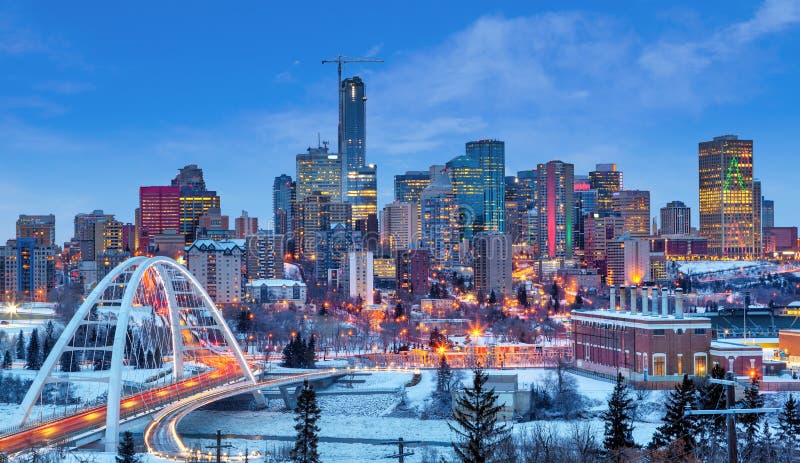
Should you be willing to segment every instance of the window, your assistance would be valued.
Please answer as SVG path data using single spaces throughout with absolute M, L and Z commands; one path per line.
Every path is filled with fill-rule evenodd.
M 653 354 L 653 376 L 666 376 L 666 358 L 665 354 Z
M 706 330 L 704 329 L 695 329 L 695 334 L 698 335 L 704 335 Z
M 695 376 L 705 376 L 707 373 L 707 361 L 706 356 L 703 352 L 699 354 L 695 354 L 694 359 L 694 372 Z
M 653 335 L 665 335 L 665 333 L 664 329 L 654 329 L 653 331 Z

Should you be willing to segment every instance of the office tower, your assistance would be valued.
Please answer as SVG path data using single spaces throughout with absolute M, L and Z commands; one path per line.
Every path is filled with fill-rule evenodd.
M 55 246 L 55 217 L 53 214 L 45 215 L 24 215 L 20 214 L 16 224 L 16 238 L 35 238 L 38 246 Z
M 762 209 L 762 228 L 770 228 L 774 227 L 774 201 L 765 199 L 762 195 L 761 205 Z
M 186 265 L 189 270 L 206 290 L 216 304 L 231 304 L 241 302 L 244 286 L 243 270 L 245 266 L 245 244 L 244 240 L 217 241 L 208 239 L 202 239 L 194 242 L 186 247 Z
M 711 141 L 701 142 L 698 149 L 699 177 L 700 235 L 708 239 L 709 253 L 713 256 L 731 258 L 747 258 L 755 255 L 755 247 L 753 177 L 753 140 L 740 140 L 735 134 L 716 137 Z
M 527 217 L 525 207 L 524 209 L 525 199 L 521 195 L 519 178 L 513 176 L 506 176 L 505 179 L 504 201 L 505 209 L 506 233 L 513 244 L 521 242 L 524 235 Z
M 585 219 L 585 241 L 584 239 L 585 249 L 584 254 L 586 263 L 589 267 L 598 269 L 602 275 L 606 275 L 607 263 L 607 251 L 609 246 L 609 242 L 622 234 L 622 220 L 619 216 L 611 215 L 602 216 L 598 213 L 588 215 Z
M 358 76 L 342 80 L 340 91 L 341 110 L 339 152 L 341 159 L 342 198 L 348 198 L 348 191 L 352 189 L 349 178 L 349 173 L 365 166 L 366 153 L 366 100 L 364 83 Z
M 395 201 L 384 206 L 381 212 L 380 229 L 381 243 L 392 252 L 402 249 L 416 248 L 417 214 L 417 205 L 413 203 Z
M 538 165 L 537 170 L 535 203 L 537 208 L 538 226 L 537 238 L 540 257 L 548 259 L 569 259 L 573 258 L 574 165 L 557 160 Z
M 691 232 L 691 213 L 690 208 L 680 201 L 672 201 L 660 209 L 660 216 L 661 224 L 660 235 L 689 235 Z
M 375 164 L 355 168 L 348 173 L 348 189 L 345 202 L 352 204 L 353 221 L 366 220 L 370 214 L 377 215 L 377 170 Z
M 237 239 L 243 239 L 249 236 L 257 234 L 258 228 L 258 221 L 257 217 L 250 217 L 247 211 L 243 210 L 241 216 L 235 219 L 235 234 Z
M 5 266 L 6 273 L 14 277 L 16 281 L 7 281 L 5 285 L 10 292 L 10 296 L 5 300 L 18 300 L 42 302 L 47 301 L 48 291 L 55 287 L 55 262 L 56 250 L 54 246 L 38 246 L 36 238 L 21 238 L 8 241 L 9 250 L 0 254 L 7 254 Z
M 476 290 L 488 297 L 493 292 L 498 301 L 505 297 L 511 296 L 512 288 L 512 243 L 507 235 L 497 232 L 486 232 L 478 234 L 473 242 L 474 254 L 474 278 Z
M 293 205 L 295 201 L 295 183 L 289 175 L 283 174 L 274 178 L 273 186 L 273 228 L 276 233 L 288 236 L 291 234 L 292 215 Z
M 344 273 L 344 288 L 346 289 L 348 297 L 352 299 L 360 298 L 365 305 L 372 305 L 374 301 L 374 272 L 373 253 L 369 251 L 352 251 L 347 253 L 346 266 Z
M 455 158 L 446 163 L 446 171 L 452 187 L 457 207 L 458 225 L 459 232 L 458 239 L 471 239 L 473 235 L 483 229 L 484 217 L 484 189 L 483 178 L 479 156 L 462 155 Z
M 222 214 L 220 208 L 212 207 L 206 211 L 206 213 L 199 217 L 195 234 L 198 240 L 203 239 L 212 239 L 217 241 L 228 240 L 235 238 L 235 232 L 230 229 L 230 217 Z
M 634 238 L 650 236 L 651 232 L 650 227 L 650 192 L 641 190 L 620 190 L 612 194 L 612 205 L 614 213 L 620 216 L 623 222 L 623 232 L 628 232 Z
M 342 279 L 341 273 L 344 269 L 348 251 L 362 250 L 359 244 L 360 234 L 354 231 L 343 222 L 335 222 L 331 221 L 324 231 L 319 234 L 319 238 L 316 242 L 316 258 L 313 262 L 315 279 L 319 282 L 327 281 L 329 285 L 338 286 Z
M 420 197 L 421 193 L 431 182 L 431 176 L 429 171 L 408 171 L 404 174 L 394 176 L 394 200 L 401 202 L 414 204 L 416 211 L 416 219 L 417 227 L 415 241 L 419 241 L 421 234 Z
M 123 252 L 122 237 L 122 223 L 115 220 L 114 214 L 106 214 L 101 210 L 96 210 L 91 213 L 81 213 L 76 215 L 74 219 L 74 241 L 78 244 L 82 261 L 95 261 L 97 254 L 108 252 Z
M 604 164 L 597 164 L 595 171 L 589 172 L 590 187 L 598 192 L 598 197 L 597 212 L 606 215 L 613 213 L 613 194 L 623 188 L 623 173 L 617 170 L 616 164 L 610 163 Z
M 607 252 L 608 265 L 606 279 L 608 285 L 640 285 L 645 281 L 650 281 L 650 240 L 633 238 L 626 232 L 616 239 L 610 242 Z
M 597 213 L 597 207 L 598 195 L 596 190 L 591 189 L 589 177 L 584 175 L 576 175 L 574 180 L 573 191 L 574 210 L 573 215 L 573 226 L 574 230 L 573 237 L 573 245 L 574 249 L 582 252 L 585 251 L 585 220 L 587 216 Z
M 168 230 L 179 231 L 181 210 L 180 199 L 180 188 L 175 186 L 142 186 L 140 190 L 140 199 L 137 220 L 139 239 L 139 247 L 142 252 L 147 252 L 150 243 L 149 238 L 155 235 L 163 233 Z
M 200 217 L 204 215 L 210 208 L 220 208 L 220 198 L 215 191 L 207 190 L 202 171 L 195 163 L 182 167 L 170 185 L 178 188 L 180 193 L 180 218 L 178 231 L 183 234 L 187 245 L 195 241 Z
M 535 182 L 537 175 L 537 170 L 521 170 L 523 171 L 518 171 L 516 176 L 517 180 L 518 196 L 524 201 L 523 206 L 526 211 L 534 209 L 534 198 Z
M 342 168 L 340 155 L 328 153 L 328 146 L 324 143 L 316 148 L 308 148 L 306 153 L 296 155 L 296 202 L 299 203 L 316 191 L 330 198 L 331 202 L 342 202 L 342 178 L 341 174 Z
M 421 236 L 420 247 L 430 251 L 434 267 L 438 268 L 449 267 L 458 260 L 458 241 L 457 208 L 452 186 L 446 172 L 440 171 L 436 172 L 440 166 L 432 166 L 432 183 L 424 189 L 421 195 L 421 226 L 422 232 Z
M 762 205 L 761 201 L 762 197 L 762 189 L 760 180 L 756 179 L 753 182 L 753 206 L 754 240 L 754 252 L 756 256 L 760 256 L 763 252 L 763 245 L 762 238 L 763 234 L 762 225 Z
M 16 249 L 11 244 L 15 240 L 11 240 L 7 245 L 0 245 L 0 302 L 14 302 L 16 299 L 17 277 L 16 266 Z
M 430 289 L 430 270 L 431 256 L 428 250 L 401 250 L 396 252 L 395 257 L 396 276 L 395 279 L 397 292 L 400 296 L 416 294 L 427 294 Z
M 266 231 L 262 230 L 249 235 L 245 238 L 246 260 L 246 272 L 247 280 L 251 281 L 262 279 L 282 279 L 284 275 L 284 236 Z
M 483 230 L 505 232 L 505 208 L 504 204 L 505 168 L 504 141 L 485 139 L 466 143 L 466 155 L 479 159 L 479 164 L 482 176 L 481 181 L 484 195 L 483 202 Z
M 122 247 L 123 251 L 132 254 L 138 247 L 138 238 L 136 232 L 136 225 L 129 223 L 125 223 L 122 227 Z

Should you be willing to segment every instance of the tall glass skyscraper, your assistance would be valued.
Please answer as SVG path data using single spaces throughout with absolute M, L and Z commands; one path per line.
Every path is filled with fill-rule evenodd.
M 273 215 L 274 219 L 273 230 L 277 233 L 287 236 L 291 233 L 292 205 L 294 201 L 295 191 L 295 183 L 289 175 L 283 174 L 274 178 L 273 187 Z
M 360 220 L 367 220 L 370 214 L 377 214 L 377 167 L 373 164 L 366 166 L 357 168 L 349 172 L 348 177 L 348 182 L 349 188 L 345 201 L 352 205 L 352 211 L 353 221 Z
M 300 203 L 315 192 L 319 192 L 323 195 L 329 196 L 332 202 L 340 202 L 342 197 L 341 159 L 338 155 L 328 153 L 328 147 L 324 145 L 322 147 L 308 148 L 307 153 L 297 154 L 296 159 L 296 202 Z
M 483 229 L 484 217 L 484 190 L 482 170 L 480 164 L 479 158 L 475 156 L 463 155 L 446 162 L 446 170 L 452 186 L 457 205 L 459 233 L 459 239 L 470 239 Z
M 395 201 L 405 203 L 413 203 L 416 213 L 416 230 L 415 241 L 416 243 L 421 235 L 421 218 L 420 197 L 422 192 L 431 182 L 431 175 L 429 171 L 407 171 L 406 174 L 394 175 L 394 197 Z
M 535 202 L 537 206 L 538 237 L 539 253 L 541 257 L 552 259 L 572 259 L 573 255 L 574 173 L 574 165 L 556 160 L 544 164 L 539 164 L 537 168 L 536 191 Z
M 365 86 L 360 77 L 356 76 L 342 80 L 340 91 L 342 102 L 340 120 L 341 127 L 339 133 L 339 153 L 342 160 L 342 193 L 344 198 L 348 198 L 348 185 L 349 173 L 365 166 L 366 138 L 366 105 Z
M 505 182 L 504 141 L 486 139 L 466 143 L 466 155 L 478 159 L 482 175 L 481 182 L 483 190 L 483 230 L 505 232 L 505 213 L 504 196 Z
M 623 173 L 617 170 L 617 165 L 609 162 L 604 164 L 597 164 L 595 170 L 589 173 L 590 188 L 596 190 L 598 195 L 597 212 L 604 216 L 613 214 L 613 194 L 623 188 Z

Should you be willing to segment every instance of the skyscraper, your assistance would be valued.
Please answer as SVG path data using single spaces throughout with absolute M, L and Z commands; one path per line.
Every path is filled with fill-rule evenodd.
M 381 212 L 380 225 L 380 235 L 382 245 L 387 247 L 392 252 L 403 249 L 410 249 L 416 247 L 417 217 L 416 211 L 418 206 L 414 203 L 400 202 L 395 201 L 384 206 Z
M 617 165 L 609 162 L 604 164 L 597 164 L 595 171 L 589 172 L 590 187 L 598 192 L 597 212 L 602 215 L 607 215 L 613 213 L 613 193 L 622 189 L 623 185 L 623 173 L 617 170 Z
M 45 215 L 24 215 L 20 214 L 16 224 L 16 238 L 35 238 L 38 246 L 55 246 L 55 217 L 53 214 Z
M 753 212 L 754 234 L 754 251 L 757 257 L 763 253 L 763 248 L 762 211 L 762 202 L 761 204 L 762 194 L 761 181 L 757 179 L 754 179 L 753 184 Z
M 414 204 L 416 212 L 416 224 L 417 228 L 415 238 L 415 242 L 419 241 L 421 233 L 420 196 L 425 187 L 429 185 L 431 181 L 431 177 L 429 171 L 408 171 L 404 174 L 394 176 L 394 197 L 395 201 Z
M 684 203 L 680 201 L 673 201 L 668 203 L 660 209 L 661 228 L 660 235 L 689 235 L 691 232 L 691 212 L 689 207 Z
M 700 235 L 708 240 L 709 253 L 714 256 L 733 258 L 746 258 L 754 255 L 756 234 L 755 230 L 753 182 L 753 140 L 739 140 L 735 134 L 715 137 L 712 141 L 700 142 L 698 151 L 699 177 Z
M 612 201 L 613 211 L 621 217 L 623 222 L 623 233 L 628 232 L 632 238 L 645 237 L 651 235 L 650 216 L 650 192 L 642 190 L 620 190 L 612 194 Z
M 377 170 L 376 165 L 372 164 L 367 166 L 358 167 L 352 170 L 348 174 L 348 185 L 349 185 L 345 202 L 352 204 L 353 221 L 361 220 L 366 221 L 370 214 L 377 214 Z
M 180 215 L 179 232 L 184 235 L 186 244 L 191 244 L 196 238 L 196 230 L 200 219 L 210 208 L 220 208 L 220 198 L 215 191 L 207 190 L 203 175 L 203 170 L 193 163 L 182 168 L 172 181 L 172 186 L 180 189 Z
M 762 228 L 774 228 L 774 201 L 765 199 L 763 197 L 761 202 L 762 208 Z
M 438 268 L 448 267 L 457 261 L 458 254 L 457 215 L 456 203 L 452 185 L 446 172 L 435 172 L 440 166 L 434 166 L 432 170 L 432 183 L 421 193 L 421 211 L 422 231 L 420 247 L 430 251 L 434 266 Z
M 342 196 L 349 199 L 348 191 L 352 189 L 350 185 L 349 173 L 365 166 L 366 138 L 366 105 L 365 86 L 360 77 L 356 76 L 351 78 L 347 78 L 342 81 L 340 90 L 342 106 L 341 122 L 342 126 L 340 132 L 339 151 L 342 161 L 341 166 Z
M 510 296 L 512 288 L 512 243 L 507 235 L 499 232 L 487 232 L 479 234 L 475 239 L 474 246 L 475 253 L 474 266 L 475 289 L 488 296 L 493 292 L 499 301 L 504 296 Z
M 327 144 L 314 148 L 308 147 L 307 152 L 296 156 L 296 202 L 301 203 L 314 192 L 318 192 L 330 198 L 332 202 L 340 202 L 342 198 L 342 163 L 338 154 L 329 154 Z
M 178 231 L 180 226 L 180 189 L 176 186 L 141 186 L 140 191 L 140 207 L 137 215 L 139 235 L 139 244 L 141 252 L 147 252 L 151 237 L 169 230 Z
M 573 245 L 575 250 L 585 251 L 585 221 L 587 216 L 597 213 L 597 208 L 598 194 L 596 190 L 592 190 L 588 176 L 583 175 L 579 176 L 576 174 L 573 187 L 574 201 L 574 208 L 573 223 L 574 221 Z
M 289 175 L 283 174 L 274 178 L 273 186 L 273 228 L 275 232 L 287 236 L 291 235 L 292 212 L 295 197 L 295 183 Z
M 486 139 L 466 143 L 466 155 L 478 158 L 482 176 L 481 181 L 483 189 L 483 230 L 505 232 L 505 208 L 504 204 L 505 168 L 504 141 Z
M 557 160 L 543 164 L 539 164 L 537 168 L 536 191 L 535 201 L 538 211 L 538 235 L 539 255 L 544 258 L 553 259 L 569 259 L 573 257 L 574 170 L 574 165 Z
M 257 234 L 258 228 L 258 217 L 250 217 L 247 212 L 243 210 L 241 216 L 235 219 L 235 234 L 237 239 L 243 239 L 249 236 Z
M 446 171 L 451 183 L 457 207 L 459 234 L 458 239 L 471 239 L 473 235 L 483 229 L 484 217 L 484 193 L 483 176 L 478 156 L 463 155 L 446 162 Z

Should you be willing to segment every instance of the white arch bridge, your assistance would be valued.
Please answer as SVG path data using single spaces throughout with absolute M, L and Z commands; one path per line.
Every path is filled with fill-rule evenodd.
M 109 273 L 95 288 L 79 308 L 49 353 L 20 406 L 16 426 L 0 434 L 0 451 L 14 453 L 36 445 L 73 441 L 80 436 L 103 429 L 106 449 L 113 452 L 118 444 L 120 424 L 152 413 L 171 403 L 202 395 L 211 389 L 259 384 L 233 335 L 212 300 L 191 273 L 174 260 L 163 257 L 135 257 L 124 262 Z M 254 400 L 264 402 L 261 393 L 253 387 Z

